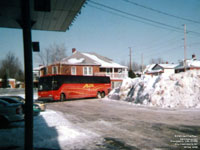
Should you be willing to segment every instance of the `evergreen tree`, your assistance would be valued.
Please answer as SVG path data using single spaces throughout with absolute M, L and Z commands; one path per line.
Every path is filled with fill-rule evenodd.
M 7 88 L 9 84 L 8 77 L 7 73 L 5 73 L 2 79 L 2 88 Z
M 135 78 L 136 77 L 135 73 L 131 70 L 129 70 L 128 75 L 130 78 Z

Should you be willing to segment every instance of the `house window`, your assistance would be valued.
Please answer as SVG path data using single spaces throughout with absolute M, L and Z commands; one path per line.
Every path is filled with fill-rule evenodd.
M 112 71 L 112 69 L 110 68 L 106 68 L 106 73 L 111 73 Z
M 74 67 L 71 67 L 71 75 L 76 75 L 76 67 L 72 66 Z
M 93 73 L 93 68 L 91 67 L 83 67 L 83 75 L 92 75 Z
M 58 67 L 57 66 L 53 66 L 52 70 L 52 74 L 58 74 Z
M 45 67 L 44 70 L 44 75 L 48 75 L 48 67 Z

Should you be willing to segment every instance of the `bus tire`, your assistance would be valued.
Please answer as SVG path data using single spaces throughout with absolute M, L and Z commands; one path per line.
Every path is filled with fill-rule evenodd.
M 64 93 L 61 93 L 60 98 L 60 100 L 61 102 L 66 100 L 66 97 Z
M 101 92 L 98 91 L 97 94 L 97 98 L 100 99 L 101 97 Z
M 104 98 L 105 97 L 105 93 L 104 90 L 101 94 L 101 98 Z

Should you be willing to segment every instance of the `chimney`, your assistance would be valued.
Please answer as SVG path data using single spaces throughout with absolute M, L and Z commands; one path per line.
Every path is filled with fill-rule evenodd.
M 72 48 L 72 53 L 74 54 L 76 52 L 76 48 Z
M 194 54 L 192 54 L 192 59 L 195 60 L 196 60 L 196 55 Z

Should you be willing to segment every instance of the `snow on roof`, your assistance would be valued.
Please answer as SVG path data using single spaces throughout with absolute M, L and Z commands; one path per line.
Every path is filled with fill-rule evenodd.
M 199 60 L 191 59 L 190 60 L 186 60 L 186 68 L 195 67 L 196 68 L 200 68 L 200 61 Z M 183 69 L 184 67 L 184 60 L 180 62 L 178 66 L 176 66 L 176 69 Z
M 9 78 L 8 81 L 14 81 L 15 83 L 16 79 L 12 78 Z M 1 83 L 3 79 L 0 79 L 0 81 Z
M 42 65 L 42 66 L 37 67 L 33 68 L 33 71 L 38 71 L 45 67 L 45 66 Z
M 151 65 L 147 65 L 144 71 L 144 73 L 152 71 L 152 68 L 157 64 L 149 64 Z
M 163 70 L 161 69 L 157 69 L 159 70 L 151 70 L 146 73 L 156 73 L 163 72 Z
M 160 66 L 165 69 L 173 69 L 179 65 L 177 64 L 157 64 Z
M 86 59 L 82 58 L 78 59 L 76 58 L 72 58 L 68 60 L 67 61 L 67 62 L 73 64 L 81 63 Z
M 104 58 L 104 59 L 101 58 L 94 54 L 86 53 L 81 53 L 84 55 L 90 58 L 91 59 L 92 59 L 98 63 L 100 63 L 102 68 L 128 68 L 125 66 L 123 66 L 114 62 L 110 60 L 105 57 Z
M 163 71 L 162 69 L 154 70 L 152 69 L 157 65 L 163 68 L 164 69 L 176 69 L 174 68 L 178 66 L 178 64 L 150 64 L 149 66 L 148 64 L 144 71 L 144 73 L 157 73 Z
M 191 59 L 192 60 L 187 60 L 186 62 L 187 66 L 192 67 L 200 67 L 200 61 L 199 60 L 195 60 Z
M 77 51 L 73 53 L 74 54 L 70 56 L 65 58 L 60 61 L 61 64 L 74 65 L 99 65 L 97 66 L 101 65 L 88 57 Z

